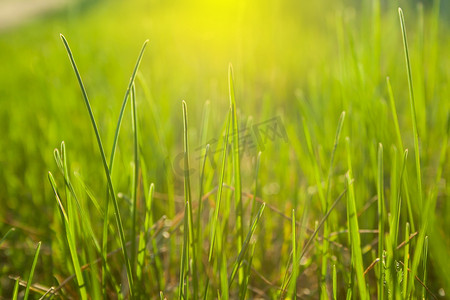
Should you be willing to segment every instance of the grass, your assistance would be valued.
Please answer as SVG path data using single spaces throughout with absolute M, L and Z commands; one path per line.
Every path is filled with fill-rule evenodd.
M 110 171 L 107 162 L 105 153 L 100 136 L 99 132 L 87 94 L 86 90 L 83 83 L 71 51 L 67 42 L 63 35 L 61 33 L 61 38 L 63 42 L 67 52 L 69 56 L 70 61 L 75 72 L 77 79 L 81 89 L 85 104 L 89 113 L 90 118 L 96 137 L 97 142 L 100 152 L 102 160 L 103 166 L 107 179 L 109 192 L 112 198 L 114 207 L 115 217 L 117 224 L 124 261 L 126 268 L 130 295 L 133 299 L 133 277 L 131 269 L 131 263 L 129 259 L 124 233 L 120 212 L 118 205 L 117 197 L 113 186 Z M 133 228 L 131 232 L 134 232 Z M 134 235 L 132 238 L 134 239 Z
M 0 34 L 0 57 L 4 57 L 4 71 L 0 75 L 0 124 L 2 128 L 0 167 L 0 259 L 0 298 L 20 298 L 219 299 L 443 299 L 450 293 L 449 236 L 449 161 L 449 56 L 450 46 L 447 4 L 439 1 L 423 4 L 375 0 L 365 3 L 348 1 L 303 3 L 209 2 L 201 0 L 176 5 L 135 0 L 127 4 L 103 2 L 62 12 Z M 146 39 L 139 53 L 136 47 Z
M 29 276 L 27 280 L 27 283 L 25 291 L 24 299 L 28 299 L 30 292 L 31 283 L 33 278 L 34 273 L 41 246 L 41 243 L 39 242 L 37 247 L 36 250 L 31 268 Z
M 364 270 L 361 248 L 361 241 L 356 207 L 354 185 L 354 180 L 352 168 L 352 163 L 350 151 L 350 140 L 347 136 L 346 143 L 347 141 L 347 159 L 348 163 L 347 184 L 348 191 L 347 196 L 347 216 L 348 222 L 349 242 L 351 246 L 351 261 L 352 273 L 356 272 L 356 278 L 360 299 L 367 299 L 369 295 L 366 289 L 366 282 L 363 274 Z M 351 285 L 355 285 L 352 278 Z

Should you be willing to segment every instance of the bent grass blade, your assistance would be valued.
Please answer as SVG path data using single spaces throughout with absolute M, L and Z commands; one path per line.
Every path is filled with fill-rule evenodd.
M 109 168 L 107 162 L 105 153 L 98 128 L 93 113 L 82 79 L 75 62 L 73 55 L 71 51 L 68 43 L 64 36 L 61 33 L 61 38 L 68 54 L 71 63 L 77 78 L 84 100 L 87 109 L 89 114 L 90 118 L 95 134 L 98 146 L 100 152 L 109 190 L 112 197 L 114 208 L 115 215 L 120 239 L 122 252 L 124 260 L 126 266 L 128 283 L 130 288 L 130 297 L 133 298 L 133 275 L 126 245 L 125 236 L 118 203 L 113 185 Z
M 60 209 L 63 221 L 65 226 L 66 232 L 66 236 L 69 247 L 70 254 L 72 259 L 72 262 L 80 293 L 81 299 L 87 299 L 87 294 L 83 276 L 77 252 L 76 244 L 74 236 L 69 225 L 69 220 L 63 205 L 61 201 L 56 183 L 53 176 L 51 172 L 48 172 L 48 177 Z

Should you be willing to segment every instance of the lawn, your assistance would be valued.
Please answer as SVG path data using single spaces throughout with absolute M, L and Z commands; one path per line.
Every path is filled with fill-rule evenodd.
M 450 202 L 450 100 L 450 7 L 446 1 L 323 1 L 178 1 L 76 1 L 60 10 L 0 33 L 0 280 L 0 299 L 176 298 L 265 299 L 445 299 L 450 293 Z

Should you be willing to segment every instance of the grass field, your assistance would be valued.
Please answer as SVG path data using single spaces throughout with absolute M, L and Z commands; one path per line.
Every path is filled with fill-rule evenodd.
M 446 299 L 450 293 L 450 156 L 449 145 L 450 119 L 450 6 L 445 0 L 424 1 L 309 1 L 213 1 L 195 0 L 190 3 L 135 0 L 131 1 L 98 1 L 73 3 L 64 10 L 0 33 L 0 288 L 0 299 L 111 299 L 214 299 Z

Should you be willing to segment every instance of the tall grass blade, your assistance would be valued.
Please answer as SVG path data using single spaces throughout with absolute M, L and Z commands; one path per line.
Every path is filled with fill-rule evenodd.
M 185 201 L 184 222 L 184 227 L 183 240 L 181 257 L 180 264 L 179 292 L 178 300 L 189 298 L 188 297 L 188 284 L 186 280 L 188 273 L 188 263 L 189 257 L 188 259 L 189 243 L 189 220 L 188 222 L 189 214 L 189 202 Z
M 391 215 L 392 221 L 390 226 L 391 230 L 390 229 L 392 240 L 392 246 L 398 245 L 397 244 L 398 238 L 398 234 L 400 218 L 402 201 L 401 196 L 400 190 L 399 188 L 398 193 L 396 201 L 396 205 L 393 206 L 394 210 L 391 213 Z M 400 181 L 401 183 L 404 176 L 406 168 L 406 164 L 408 155 L 408 150 L 406 149 L 403 156 L 402 165 L 400 176 Z
M 36 266 L 40 250 L 41 246 L 41 242 L 39 242 L 37 246 L 33 260 L 32 267 L 31 265 L 30 273 L 28 278 L 24 296 L 24 300 L 27 300 L 29 296 L 30 289 L 32 281 Z
M 356 274 L 357 282 L 359 293 L 360 299 L 367 299 L 368 296 L 366 288 L 366 282 L 363 274 L 364 272 L 364 268 L 362 256 L 359 229 L 355 199 L 355 194 L 353 182 L 353 176 L 351 154 L 350 140 L 347 136 L 346 140 L 347 142 L 347 159 L 348 163 L 347 184 L 348 188 L 347 199 L 347 213 L 351 247 L 352 257 L 352 264 Z
M 427 268 L 428 250 L 428 236 L 425 237 L 424 248 L 423 260 L 422 264 L 423 268 L 423 273 L 424 271 L 422 282 L 423 282 L 422 291 L 422 299 L 426 299 L 427 292 L 425 286 L 426 288 L 427 282 Z
M 18 299 L 19 287 L 19 283 L 20 279 L 18 278 L 17 278 L 14 285 L 12 298 L 13 300 L 17 300 Z
M 201 227 L 200 225 L 201 221 L 202 207 L 203 202 L 202 200 L 204 192 L 204 182 L 206 161 L 210 154 L 210 144 L 206 144 L 207 136 L 207 131 L 209 122 L 210 108 L 210 101 L 205 101 L 202 117 L 201 140 L 201 145 L 206 145 L 203 155 L 204 155 L 203 160 L 200 166 L 199 191 L 199 199 L 197 217 L 197 238 L 196 242 L 197 242 L 198 255 L 201 255 L 201 247 L 199 246 L 202 235 Z
M 378 299 L 384 299 L 384 260 L 383 256 L 384 250 L 384 230 L 385 218 L 384 213 L 385 209 L 384 196 L 384 182 L 383 159 L 383 147 L 380 142 L 378 150 L 378 179 L 377 183 L 378 209 L 378 255 L 379 259 L 378 268 Z
M 188 257 L 192 255 L 192 281 L 194 293 L 193 298 L 196 300 L 199 294 L 198 285 L 197 260 L 196 246 L 195 239 L 195 227 L 193 221 L 193 217 L 192 206 L 190 205 L 192 197 L 191 196 L 190 171 L 189 156 L 188 129 L 188 123 L 187 106 L 185 101 L 182 102 L 183 115 L 184 131 L 184 194 L 185 202 L 188 206 L 188 227 L 183 230 L 188 230 L 189 234 L 188 239 L 189 244 L 189 248 Z
M 263 203 L 258 212 L 256 216 L 244 242 L 241 250 L 234 264 L 230 275 L 228 281 L 229 286 L 231 286 L 236 274 L 239 269 L 245 255 L 249 247 L 250 241 L 252 237 L 264 210 L 265 206 L 265 203 Z
M 133 270 L 135 269 L 136 247 L 136 239 L 137 213 L 137 201 L 139 174 L 139 147 L 138 142 L 139 138 L 138 125 L 138 119 L 136 103 L 136 93 L 135 86 L 133 83 L 131 93 L 131 113 L 132 125 L 133 139 L 134 161 L 132 181 L 132 193 L 131 197 L 132 201 L 131 214 L 132 221 L 131 234 L 131 251 L 130 258 L 131 266 Z
M 421 172 L 420 159 L 419 138 L 417 125 L 417 121 L 415 103 L 413 88 L 412 75 L 408 46 L 407 39 L 406 30 L 403 12 L 400 7 L 398 10 L 403 41 L 405 59 L 409 90 L 410 105 L 412 124 L 413 128 L 414 144 L 415 155 L 416 171 L 418 190 L 418 194 L 419 208 L 422 208 L 422 183 Z
M 319 196 L 319 198 L 323 212 L 326 213 L 326 201 L 323 189 L 322 180 L 322 178 L 317 160 L 315 156 L 313 147 L 312 145 L 311 136 L 308 124 L 304 118 L 303 117 L 302 122 L 306 141 L 308 149 L 308 151 L 311 163 L 313 168 L 314 178 L 316 183 L 317 189 Z M 338 130 L 339 132 L 339 127 Z
M 203 203 L 204 187 L 204 178 L 206 162 L 209 154 L 210 154 L 210 145 L 208 144 L 207 143 L 201 167 L 200 178 L 199 195 L 199 199 L 197 215 L 197 245 L 201 244 L 200 243 L 200 239 L 202 235 L 201 232 L 201 223 L 202 207 Z
M 328 211 L 323 217 L 317 225 L 315 229 L 303 247 L 301 252 L 297 259 L 297 264 L 299 264 L 302 258 L 303 258 L 312 242 L 316 237 L 319 231 L 333 210 L 339 202 L 344 196 L 347 192 L 348 188 L 347 186 L 344 191 L 339 195 L 333 203 Z M 290 274 L 287 279 L 283 281 L 281 288 L 280 295 L 281 298 L 283 298 L 286 291 L 286 287 L 289 286 L 290 280 L 292 279 L 291 274 Z M 305 220 L 306 211 L 305 209 L 303 216 L 303 220 Z
M 122 104 L 120 112 L 115 131 L 110 157 L 109 168 L 109 172 L 111 176 L 112 174 L 114 164 L 114 160 L 118 142 L 118 139 L 126 105 L 137 75 L 140 64 L 143 57 L 148 40 L 146 40 L 143 45 L 141 49 L 128 84 Z M 106 193 L 105 214 L 103 230 L 102 256 L 105 257 L 107 256 L 107 244 L 108 238 L 109 216 L 109 186 Z M 106 259 L 102 265 L 103 296 L 106 297 L 106 286 L 107 264 Z
M 252 263 L 254 256 L 255 247 L 256 243 L 252 243 L 250 247 L 248 258 L 246 262 L 245 275 L 244 281 L 239 292 L 239 298 L 242 299 L 247 299 L 246 295 L 249 290 L 249 281 L 251 273 L 252 265 Z
M 334 162 L 336 151 L 338 146 L 343 125 L 345 118 L 345 111 L 343 111 L 340 116 L 337 127 L 332 151 L 331 155 L 326 187 L 325 198 L 326 203 L 325 208 L 325 213 L 328 209 L 332 204 L 331 192 L 331 184 L 333 173 Z M 330 219 L 327 219 L 324 224 L 323 236 L 324 236 L 322 248 L 322 258 L 321 281 L 321 297 L 324 299 L 328 299 L 328 293 L 327 288 L 326 281 L 328 270 L 329 243 L 328 237 L 330 230 Z
M 422 189 L 422 181 L 421 174 L 419 140 L 417 124 L 416 112 L 413 89 L 412 76 L 407 39 L 406 30 L 403 12 L 400 7 L 398 10 L 399 13 L 400 25 L 402 33 L 404 50 L 410 97 L 410 105 L 413 130 L 415 154 L 416 171 L 418 190 L 419 207 L 425 214 L 419 214 L 422 221 L 416 245 L 416 251 L 412 262 L 411 273 L 411 278 L 415 278 L 420 261 L 425 237 L 428 225 L 428 220 L 429 214 L 432 204 L 432 198 L 427 199 L 427 202 L 424 207 L 422 201 L 423 196 Z M 407 295 L 410 295 L 414 288 L 414 280 L 410 280 L 408 284 Z
M 129 83 L 123 100 L 116 127 L 110 156 L 109 169 L 109 173 L 112 177 L 112 175 L 114 164 L 114 160 L 118 142 L 118 139 L 126 105 L 137 75 L 140 64 L 142 60 L 145 49 L 148 43 L 147 39 L 143 44 L 134 67 Z M 102 255 L 106 258 L 107 250 L 109 215 L 109 188 L 107 188 L 107 195 L 105 207 L 105 216 L 103 230 Z M 102 274 L 104 297 L 106 297 L 106 271 L 107 263 L 105 259 L 102 266 Z
M 395 102 L 393 93 L 392 88 L 389 77 L 386 78 L 388 91 L 390 108 L 393 120 L 394 120 L 394 126 L 396 135 L 396 139 L 397 147 L 400 152 L 405 151 L 402 140 L 400 130 Z M 401 177 L 404 179 L 400 181 L 403 185 L 404 193 L 406 200 L 407 207 L 408 211 L 409 221 L 410 222 L 412 231 L 415 231 L 415 225 L 413 216 L 412 211 L 412 207 L 409 193 L 410 191 L 408 181 L 407 173 L 404 174 L 406 175 Z
M 409 254 L 410 242 L 409 238 L 410 236 L 410 226 L 408 222 L 406 223 L 405 236 L 404 258 L 403 262 L 402 293 L 404 299 L 409 299 L 410 292 L 409 292 L 407 288 L 408 286 L 408 281 L 414 281 L 414 277 L 409 278 L 408 274 L 409 266 L 410 252 Z
M 217 240 L 216 245 L 217 251 L 216 256 L 218 257 L 217 266 L 218 264 L 219 273 L 220 287 L 219 296 L 221 299 L 228 300 L 229 298 L 229 286 L 228 282 L 227 263 L 227 254 L 225 250 L 224 236 L 223 231 L 219 229 L 217 233 Z
M 69 225 L 74 236 L 76 238 L 78 229 L 82 229 L 81 234 L 83 238 L 87 237 L 91 239 L 94 246 L 97 252 L 101 254 L 101 249 L 97 238 L 96 237 L 90 221 L 91 219 L 82 205 L 76 193 L 73 185 L 70 178 L 68 168 L 67 155 L 64 141 L 61 144 L 61 153 L 59 153 L 58 149 L 54 149 L 54 156 L 58 166 L 64 178 L 67 198 L 67 213 L 69 221 Z M 79 214 L 76 213 L 76 209 L 78 210 Z M 78 222 L 79 218 L 81 222 Z
M 256 158 L 255 169 L 255 180 L 254 193 L 252 199 L 251 213 L 250 217 L 252 221 L 256 212 L 256 208 L 255 203 L 256 205 L 256 199 L 260 193 L 259 188 L 260 190 L 260 186 L 258 180 L 258 176 L 260 167 L 261 157 L 262 152 L 260 150 Z M 248 225 L 251 226 L 251 224 Z
M 143 44 L 134 67 L 127 89 L 125 93 L 120 112 L 116 127 L 111 153 L 109 166 L 110 168 L 110 172 L 112 173 L 115 155 L 117 147 L 118 139 L 126 105 L 137 75 L 139 68 L 141 62 L 147 45 L 149 41 L 147 39 Z
M 327 201 L 326 196 L 323 191 L 322 178 L 318 162 L 315 156 L 313 146 L 312 146 L 310 130 L 305 118 L 302 119 L 304 132 L 308 150 L 309 155 L 312 166 L 315 181 L 323 213 L 326 213 L 327 209 Z M 328 241 L 324 240 L 322 250 L 322 257 L 321 276 L 320 281 L 321 299 L 328 299 L 328 294 L 325 281 L 327 270 Z M 324 236 L 327 236 L 329 233 L 328 224 L 329 223 L 325 222 L 324 227 Z M 337 133 L 340 133 L 340 129 L 338 125 Z M 331 168 L 328 170 L 331 171 Z
M 154 189 L 154 185 L 153 182 L 150 186 L 148 194 L 146 198 L 145 209 L 145 216 L 143 230 L 140 231 L 139 238 L 138 250 L 137 259 L 137 272 L 136 270 L 137 278 L 137 282 L 141 282 L 142 278 L 145 260 L 146 252 L 146 246 L 148 242 L 149 231 L 151 226 L 152 220 L 152 208 Z
M 211 229 L 211 236 L 209 254 L 208 259 L 211 263 L 213 254 L 216 237 L 217 234 L 220 229 L 219 228 L 218 219 L 220 208 L 222 196 L 223 186 L 225 174 L 227 154 L 228 152 L 228 140 L 230 128 L 231 118 L 231 114 L 228 114 L 227 118 L 226 133 L 224 139 L 222 158 L 221 171 L 219 180 L 218 185 L 217 200 L 216 200 Z
M 76 196 L 70 181 L 68 169 L 67 157 L 64 140 L 61 143 L 61 153 L 60 157 L 61 161 L 60 163 L 61 165 L 60 170 L 63 176 L 65 181 L 65 185 L 67 205 L 67 211 L 69 220 L 69 224 L 75 239 L 77 236 L 77 232 L 79 232 L 81 227 L 80 226 L 78 217 L 76 213 L 76 209 L 72 198 L 74 198 L 80 212 L 81 212 L 81 205 L 78 200 Z M 84 230 L 82 230 L 80 235 L 84 235 Z M 57 149 L 54 150 L 57 151 Z
M 394 121 L 395 134 L 397 142 L 397 146 L 400 151 L 403 151 L 403 144 L 401 136 L 396 107 L 393 93 L 392 88 L 389 77 L 386 77 L 386 80 L 389 98 L 389 103 L 392 116 L 392 117 Z
M 296 233 L 296 224 L 295 209 L 293 209 L 292 212 L 292 219 L 291 223 L 292 239 L 292 262 L 293 260 L 292 269 L 292 275 L 291 286 L 289 289 L 289 295 L 292 295 L 292 298 L 295 299 L 297 298 L 297 279 L 299 272 L 299 267 L 297 263 L 298 259 L 297 260 Z
M 237 251 L 241 252 L 243 248 L 244 237 L 243 220 L 243 205 L 242 201 L 241 180 L 240 162 L 239 133 L 236 105 L 234 86 L 234 82 L 233 71 L 232 65 L 230 63 L 228 73 L 229 92 L 230 102 L 231 115 L 232 133 L 232 155 L 234 174 L 234 197 L 236 209 L 236 220 L 237 242 Z M 239 270 L 239 286 L 241 286 L 244 278 L 243 270 Z
M 337 275 L 336 266 L 334 263 L 333 268 L 333 300 L 337 300 Z
M 207 141 L 207 136 L 209 123 L 210 115 L 210 101 L 206 101 L 203 108 L 202 119 L 201 125 L 202 124 L 200 135 L 201 145 L 204 146 L 206 145 Z M 202 153 L 202 155 L 204 154 L 206 153 Z M 206 152 L 206 147 L 205 150 Z
M 77 252 L 75 238 L 73 234 L 69 225 L 69 220 L 61 200 L 56 183 L 52 174 L 48 171 L 48 177 L 60 209 L 65 229 L 66 229 L 66 237 L 69 247 L 69 249 L 76 277 L 81 298 L 83 300 L 87 299 L 87 294 L 83 276 Z
M 414 288 L 414 278 L 416 277 L 418 268 L 420 263 L 422 259 L 422 254 L 424 247 L 425 238 L 427 233 L 428 227 L 430 220 L 434 216 L 431 213 L 435 207 L 436 199 L 433 191 L 431 191 L 423 208 L 422 221 L 417 240 L 415 246 L 415 250 L 414 255 L 412 260 L 410 276 L 411 280 L 408 281 L 407 296 L 412 295 Z
M 203 237 L 203 232 L 201 224 L 201 218 L 203 211 L 203 202 L 204 186 L 204 182 L 205 168 L 208 155 L 210 155 L 210 146 L 211 145 L 207 144 L 204 154 L 203 161 L 201 167 L 199 182 L 199 192 L 197 218 L 195 242 L 195 248 L 197 252 L 197 256 L 199 260 L 199 265 L 197 265 L 197 271 L 199 274 L 203 271 L 199 268 L 202 268 L 201 259 L 203 256 L 203 249 L 202 245 Z M 201 284 L 200 278 L 199 281 L 198 285 L 202 285 Z
M 107 179 L 108 186 L 113 202 L 115 215 L 118 228 L 119 234 L 124 260 L 126 266 L 128 283 L 130 288 L 130 297 L 133 298 L 133 275 L 126 245 L 125 237 L 119 208 L 110 173 L 106 158 L 105 152 L 103 146 L 100 135 L 87 94 L 86 90 L 85 88 L 68 43 L 64 36 L 61 33 L 61 38 L 63 42 L 69 57 L 71 63 L 76 75 L 79 84 L 81 89 L 82 93 L 90 118 L 93 127 L 100 152 L 104 169 Z

